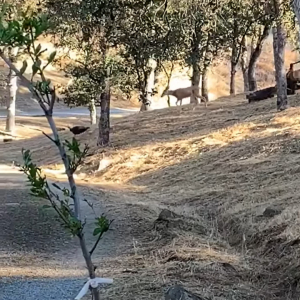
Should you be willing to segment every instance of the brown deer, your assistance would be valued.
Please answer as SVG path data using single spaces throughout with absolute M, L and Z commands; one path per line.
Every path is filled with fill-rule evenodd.
M 176 104 L 177 106 L 179 101 L 180 103 L 181 106 L 182 104 L 182 100 L 186 98 L 191 97 L 193 94 L 197 101 L 201 100 L 205 102 L 205 107 L 207 107 L 207 99 L 199 94 L 200 90 L 199 91 L 199 87 L 195 86 L 190 86 L 192 87 L 181 88 L 174 90 L 169 90 L 169 87 L 166 88 L 161 97 L 163 97 L 167 95 L 173 96 L 176 98 L 177 98 Z

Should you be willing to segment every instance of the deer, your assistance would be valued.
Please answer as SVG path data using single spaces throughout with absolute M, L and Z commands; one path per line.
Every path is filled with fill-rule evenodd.
M 182 100 L 186 98 L 191 97 L 192 95 L 192 93 L 197 100 L 197 101 L 202 100 L 205 102 L 205 107 L 207 107 L 207 99 L 199 94 L 199 87 L 195 86 L 190 86 L 192 87 L 181 88 L 174 90 L 169 90 L 169 88 L 168 86 L 162 94 L 161 97 L 163 97 L 167 95 L 174 96 L 176 99 L 177 97 L 176 106 L 177 106 L 180 101 L 180 105 L 182 105 Z

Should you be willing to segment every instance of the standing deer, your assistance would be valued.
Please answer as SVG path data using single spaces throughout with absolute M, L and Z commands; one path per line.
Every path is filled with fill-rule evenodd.
M 166 88 L 161 97 L 168 95 L 173 96 L 177 98 L 176 104 L 177 106 L 179 101 L 181 106 L 182 104 L 182 100 L 186 98 L 191 97 L 193 94 L 197 101 L 201 100 L 205 102 L 205 107 L 207 107 L 207 99 L 199 94 L 200 90 L 199 91 L 199 87 L 195 86 L 190 86 L 192 87 L 181 88 L 174 90 L 169 90 L 168 87 Z

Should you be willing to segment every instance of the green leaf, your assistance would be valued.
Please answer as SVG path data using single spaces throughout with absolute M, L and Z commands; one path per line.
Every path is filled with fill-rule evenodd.
M 38 58 L 36 61 L 36 65 L 40 68 L 42 63 L 42 61 Z
M 48 63 L 52 63 L 55 58 L 55 57 L 57 53 L 56 51 L 55 51 L 51 53 L 48 59 Z
M 93 236 L 96 236 L 100 234 L 102 230 L 100 229 L 102 228 L 95 228 L 93 234 Z
M 38 55 L 41 50 L 41 46 L 42 47 L 40 43 L 36 48 L 34 54 L 37 55 Z
M 39 70 L 39 68 L 36 64 L 36 62 L 34 62 L 34 64 L 32 66 L 32 76 L 36 75 Z
M 20 68 L 20 73 L 23 75 L 26 70 L 28 65 L 26 60 L 22 62 L 24 63 L 23 64 L 21 70 Z
M 53 207 L 50 205 L 43 205 L 42 208 L 44 209 L 48 209 Z

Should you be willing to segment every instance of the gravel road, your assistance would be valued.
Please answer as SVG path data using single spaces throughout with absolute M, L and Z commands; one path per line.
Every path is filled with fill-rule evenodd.
M 67 300 L 74 299 L 77 294 L 83 286 L 86 278 L 80 276 L 86 273 L 83 268 L 75 270 L 76 264 L 74 257 L 74 250 L 75 252 L 78 244 L 60 229 L 60 224 L 53 218 L 53 214 L 46 213 L 40 209 L 41 205 L 40 200 L 31 197 L 25 183 L 25 176 L 16 169 L 4 165 L 0 165 L 0 252 L 0 300 Z
M 47 211 L 40 208 L 44 203 L 30 195 L 25 176 L 16 168 L 0 164 L 0 300 L 69 300 L 74 299 L 81 289 L 86 281 L 87 272 L 78 241 L 62 230 L 60 225 L 51 210 Z M 106 199 L 102 191 L 81 187 L 80 192 L 82 197 L 92 201 L 97 215 L 106 214 L 109 219 L 114 219 L 116 224 L 103 238 L 102 242 L 94 253 L 94 261 L 97 265 L 101 265 L 101 271 L 98 276 L 111 278 L 111 269 L 115 265 L 109 260 L 117 258 L 115 268 L 120 268 L 119 257 L 132 251 L 131 223 L 128 223 L 129 215 L 132 216 L 132 212 L 123 211 L 122 207 L 116 207 L 114 203 L 109 205 L 102 202 Z M 82 203 L 82 211 L 87 221 L 85 238 L 89 246 L 93 245 L 95 238 L 92 234 L 95 215 L 87 204 Z
M 12 279 L 2 278 L 0 281 L 0 299 L 3 300 L 63 300 L 69 300 L 74 299 L 77 294 L 83 286 L 84 280 L 82 279 L 33 279 Z

